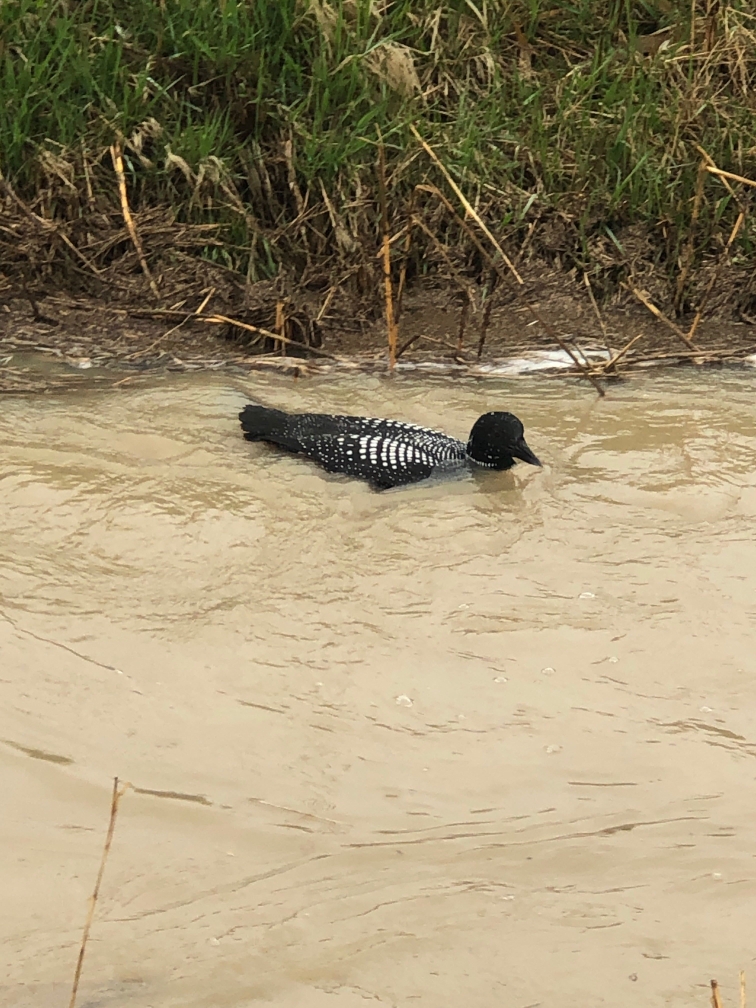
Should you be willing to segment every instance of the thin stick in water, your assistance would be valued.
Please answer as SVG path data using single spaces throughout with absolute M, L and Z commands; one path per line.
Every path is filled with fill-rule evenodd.
M 710 983 L 712 993 L 711 998 L 711 1004 L 712 1008 L 723 1008 L 718 989 L 718 982 L 713 978 Z
M 602 370 L 606 372 L 610 369 L 614 368 L 618 361 L 626 355 L 629 351 L 645 334 L 641 333 L 632 338 L 622 349 L 602 366 Z
M 69 1008 L 75 1008 L 78 989 L 84 957 L 101 884 L 114 833 L 120 800 L 123 795 L 130 785 L 126 784 L 119 788 L 119 779 L 114 777 L 109 822 L 100 865 L 93 892 L 89 901 L 89 908 L 82 937 L 72 988 L 69 1004 Z
M 746 1008 L 746 990 L 745 971 L 740 971 L 739 977 L 740 985 L 740 1008 Z

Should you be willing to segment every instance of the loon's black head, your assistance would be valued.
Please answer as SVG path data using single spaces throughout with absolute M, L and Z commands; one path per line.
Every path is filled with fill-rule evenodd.
M 467 445 L 467 455 L 475 462 L 483 466 L 499 470 L 506 470 L 514 465 L 514 460 L 519 459 L 532 465 L 541 466 L 540 462 L 525 442 L 523 423 L 514 415 L 507 412 L 488 412 L 480 417 L 473 426 Z

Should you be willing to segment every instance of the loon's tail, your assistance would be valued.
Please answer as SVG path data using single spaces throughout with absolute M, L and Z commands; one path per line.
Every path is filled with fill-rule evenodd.
M 297 451 L 296 439 L 292 437 L 290 430 L 290 415 L 282 411 L 255 404 L 249 404 L 239 414 L 239 418 L 245 439 L 252 441 L 264 441 L 291 450 Z

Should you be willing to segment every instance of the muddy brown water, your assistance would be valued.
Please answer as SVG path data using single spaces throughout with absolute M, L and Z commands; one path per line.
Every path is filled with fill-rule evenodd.
M 122 805 L 84 965 L 79 1007 L 180 1008 L 420 1006 L 705 1005 L 709 976 L 717 976 L 732 1004 L 737 973 L 754 962 L 756 703 L 755 617 L 756 405 L 749 373 L 691 373 L 630 380 L 601 401 L 575 382 L 527 379 L 480 383 L 400 379 L 175 377 L 140 388 L 4 401 L 0 417 L 0 707 L 2 1004 L 32 1008 L 66 1005 L 87 903 L 99 862 L 114 774 L 134 785 Z M 272 404 L 402 417 L 464 435 L 479 412 L 505 406 L 520 415 L 544 467 L 379 493 L 241 440 L 235 418 L 246 392 Z

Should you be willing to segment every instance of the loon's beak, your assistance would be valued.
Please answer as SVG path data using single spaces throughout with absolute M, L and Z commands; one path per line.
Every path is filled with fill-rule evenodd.
M 516 458 L 532 465 L 539 466 L 543 465 L 540 461 L 530 449 L 522 437 L 515 447 L 511 450 L 511 454 Z

